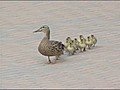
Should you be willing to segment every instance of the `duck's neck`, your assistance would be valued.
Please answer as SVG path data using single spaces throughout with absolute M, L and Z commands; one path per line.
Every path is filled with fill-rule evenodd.
M 50 31 L 49 29 L 47 33 L 46 31 L 46 36 L 48 39 L 49 41 L 50 37 Z

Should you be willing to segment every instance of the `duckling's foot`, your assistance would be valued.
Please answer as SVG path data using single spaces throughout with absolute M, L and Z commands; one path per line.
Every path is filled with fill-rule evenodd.
M 82 50 L 79 51 L 82 52 Z
M 90 49 L 90 46 L 88 46 L 88 49 Z
M 79 50 L 77 47 L 76 50 Z
M 85 47 L 83 51 L 86 51 Z

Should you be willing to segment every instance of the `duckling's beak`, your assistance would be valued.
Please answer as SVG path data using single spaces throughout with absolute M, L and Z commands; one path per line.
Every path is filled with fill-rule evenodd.
M 39 30 L 33 31 L 33 33 L 40 32 L 41 32 L 41 29 L 37 29 Z

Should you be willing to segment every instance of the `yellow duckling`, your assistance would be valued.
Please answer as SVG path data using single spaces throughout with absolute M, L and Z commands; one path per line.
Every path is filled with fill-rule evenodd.
M 64 44 L 65 48 L 64 47 L 65 52 L 67 52 L 67 48 L 70 44 L 68 40 L 68 38 L 66 38 L 66 40 Z
M 91 35 L 91 38 L 93 42 L 93 47 L 95 47 L 95 45 L 97 42 L 97 38 L 93 35 Z
M 69 36 L 68 38 L 67 36 L 66 41 L 64 44 L 65 48 L 65 52 L 69 52 L 68 50 L 68 46 L 70 45 L 70 42 L 73 47 L 73 43 L 71 38 Z
M 75 51 L 75 49 L 73 45 L 72 44 L 71 42 L 70 44 L 67 48 L 67 50 L 69 53 L 69 55 L 74 55 Z
M 71 44 L 74 48 L 76 53 L 76 45 L 74 41 L 75 40 L 71 40 Z
M 76 50 L 78 50 L 79 46 L 79 42 L 76 37 L 75 39 L 74 37 L 74 42 Z
M 81 40 L 82 38 L 85 44 L 86 40 L 83 35 L 81 35 L 79 36 L 80 40 L 81 43 Z
M 69 44 L 69 42 L 67 38 L 64 44 L 65 47 L 67 48 Z
M 88 47 L 89 50 L 93 44 L 93 42 L 90 36 L 88 36 L 86 42 L 86 43 Z
M 71 43 L 71 40 L 73 40 L 69 37 L 67 37 L 68 43 Z
M 84 51 L 86 51 L 86 42 L 85 44 L 84 39 L 81 39 L 81 42 L 79 42 L 79 47 L 81 52 Z

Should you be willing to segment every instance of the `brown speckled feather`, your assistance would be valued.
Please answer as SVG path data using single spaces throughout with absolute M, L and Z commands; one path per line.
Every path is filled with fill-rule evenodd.
M 39 46 L 38 49 L 41 54 L 47 56 L 57 56 L 58 54 L 58 56 L 62 54 L 63 54 L 63 44 L 61 42 L 57 41 L 49 41 L 47 37 L 44 37 Z

